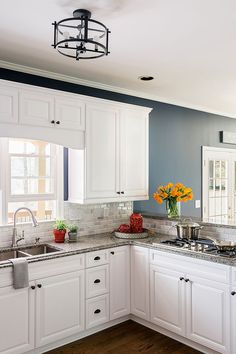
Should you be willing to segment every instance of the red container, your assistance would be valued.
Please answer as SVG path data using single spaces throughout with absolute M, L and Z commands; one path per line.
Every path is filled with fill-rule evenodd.
M 130 217 L 130 224 L 131 232 L 134 233 L 139 233 L 143 232 L 143 219 L 141 214 L 137 214 L 133 213 Z
M 64 243 L 65 239 L 66 230 L 59 230 L 55 229 L 53 230 L 54 238 L 55 242 L 58 243 Z

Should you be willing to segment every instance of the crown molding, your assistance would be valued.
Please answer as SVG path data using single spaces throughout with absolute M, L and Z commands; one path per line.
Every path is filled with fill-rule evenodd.
M 160 103 L 164 103 L 178 106 L 186 108 L 204 112 L 223 116 L 231 118 L 236 118 L 236 114 L 215 110 L 208 107 L 193 104 L 182 101 L 177 100 L 173 98 L 167 98 L 156 95 L 151 94 L 110 85 L 104 84 L 99 82 L 86 80 L 62 74 L 39 69 L 10 62 L 0 60 L 0 67 L 3 68 L 20 72 L 39 76 L 57 80 L 94 88 L 113 92 L 132 96 L 160 102 Z

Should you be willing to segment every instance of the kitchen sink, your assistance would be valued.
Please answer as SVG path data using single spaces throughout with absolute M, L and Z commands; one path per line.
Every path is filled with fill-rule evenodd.
M 0 262 L 2 261 L 6 261 L 13 258 L 26 257 L 28 256 L 28 254 L 24 254 L 24 253 L 18 250 L 14 250 L 10 251 L 0 251 Z
M 13 258 L 26 257 L 38 256 L 53 253 L 62 251 L 61 249 L 47 244 L 39 244 L 41 245 L 36 245 L 24 247 L 19 247 L 15 249 L 11 250 L 0 250 L 0 262 L 3 262 Z
M 30 247 L 21 248 L 20 251 L 32 256 L 36 255 L 40 255 L 57 252 L 61 251 L 62 250 L 58 248 L 47 244 L 40 244 L 42 245 L 28 246 Z

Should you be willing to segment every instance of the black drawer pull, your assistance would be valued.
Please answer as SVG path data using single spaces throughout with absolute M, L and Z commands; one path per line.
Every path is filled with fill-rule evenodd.
M 97 261 L 98 260 L 100 260 L 100 258 L 101 257 L 97 256 L 93 259 Z
M 101 282 L 101 280 L 99 279 L 95 279 L 97 280 L 94 280 L 95 285 L 96 284 Z
M 94 314 L 98 314 L 102 311 L 100 309 L 96 309 L 94 312 Z
M 121 194 L 121 192 L 116 192 L 117 194 Z
M 236 292 L 234 291 L 232 291 L 231 294 L 232 296 L 236 295 Z
M 121 194 L 124 194 L 124 191 L 121 191 Z
M 55 120 L 52 120 L 51 123 L 54 124 L 55 124 Z
M 111 251 L 110 254 L 114 255 L 114 251 Z
M 180 277 L 179 279 L 180 281 L 184 280 L 184 277 Z
M 42 287 L 42 284 L 38 284 L 37 287 L 40 288 Z
M 186 278 L 188 279 L 185 279 L 185 281 L 186 283 L 191 281 L 189 280 L 191 279 Z
M 35 286 L 34 285 L 30 287 L 32 288 L 30 289 L 35 290 Z
M 60 123 L 60 121 L 56 121 L 56 124 L 59 125 Z

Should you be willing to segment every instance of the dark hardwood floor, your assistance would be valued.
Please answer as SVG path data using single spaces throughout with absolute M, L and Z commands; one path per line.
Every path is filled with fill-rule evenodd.
M 199 354 L 200 352 L 184 345 L 176 341 L 154 331 L 132 321 L 128 321 L 123 323 L 102 331 L 93 335 L 56 349 L 46 353 L 49 354 L 136 354 L 140 353 L 155 354 Z

